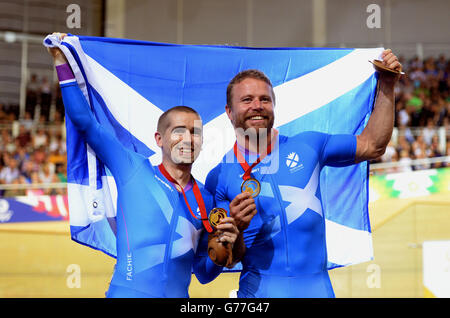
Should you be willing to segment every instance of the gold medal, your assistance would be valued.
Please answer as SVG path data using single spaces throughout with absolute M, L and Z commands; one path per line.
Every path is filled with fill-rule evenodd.
M 214 228 L 219 224 L 222 219 L 227 217 L 227 212 L 225 209 L 221 208 L 215 208 L 211 210 L 208 217 L 210 223 Z
M 253 178 L 249 178 L 249 179 L 243 181 L 241 187 L 241 192 L 250 192 L 252 197 L 254 198 L 259 195 L 261 187 L 259 181 Z
M 383 64 L 383 61 L 374 59 L 376 60 L 370 61 L 369 62 L 373 64 L 375 69 L 379 72 L 382 73 L 388 73 L 399 74 L 404 75 L 405 73 L 403 71 L 399 70 L 392 69 L 387 67 Z

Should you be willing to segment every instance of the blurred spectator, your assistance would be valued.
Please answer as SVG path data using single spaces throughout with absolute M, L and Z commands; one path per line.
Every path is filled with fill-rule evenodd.
M 418 163 L 417 162 L 414 166 L 414 170 L 419 170 L 430 169 L 430 163 L 422 162 Z M 426 159 L 427 157 L 425 152 L 423 151 L 422 151 L 418 153 L 415 159 Z
M 14 157 L 14 158 L 18 163 L 19 170 L 22 171 L 23 169 L 23 165 L 27 162 L 29 161 L 30 157 L 29 153 L 27 152 L 25 147 L 21 147 L 19 146 L 16 151 Z
M 6 161 L 6 166 L 1 169 L 0 174 L 0 184 L 10 184 L 15 180 L 19 178 L 20 174 L 20 173 L 17 162 L 18 161 L 13 158 L 8 158 L 7 163 Z
M 418 135 L 416 141 L 413 142 L 412 147 L 412 153 L 414 158 L 419 158 L 417 157 L 424 155 L 424 157 L 427 153 L 427 146 L 422 135 Z
M 427 78 L 436 76 L 437 74 L 436 64 L 434 59 L 433 57 L 429 57 L 425 60 L 424 65 L 424 73 L 427 77 Z
M 411 145 L 404 135 L 400 135 L 398 139 L 397 152 L 400 153 L 401 151 L 405 151 L 408 153 L 410 153 L 411 147 Z
M 401 171 L 401 168 L 398 166 L 393 166 L 395 167 L 390 167 L 386 169 L 383 173 L 396 173 Z M 394 151 L 392 154 L 390 162 L 398 162 L 398 155 L 397 151 Z
M 44 146 L 41 146 L 37 149 L 35 149 L 31 156 L 31 159 L 36 165 L 41 166 L 46 162 L 47 157 L 46 150 Z
M 22 126 L 24 126 L 27 131 L 31 131 L 34 123 L 30 112 L 25 112 L 24 118 L 19 120 L 19 124 Z
M 21 176 L 23 179 L 25 183 L 32 183 L 32 176 L 33 172 L 37 172 L 36 173 L 40 170 L 37 168 L 35 168 L 35 166 L 32 161 L 28 160 L 29 161 L 25 161 L 22 165 L 21 172 Z
M 430 158 L 434 158 L 443 156 L 439 149 L 439 140 L 437 135 L 432 136 L 432 140 L 430 150 Z M 431 166 L 431 168 L 440 168 L 445 166 L 445 164 L 443 163 L 432 163 Z
M 34 196 L 43 195 L 45 194 L 43 189 L 36 188 L 26 189 L 26 195 L 29 196 Z M 41 182 L 39 178 L 39 173 L 35 171 L 31 173 L 31 183 L 34 184 L 40 184 Z
M 445 122 L 447 119 L 447 123 L 448 122 L 450 115 L 450 101 L 448 101 L 445 103 L 442 99 L 442 104 L 440 108 L 439 115 L 437 123 L 438 126 L 445 126 Z
M 38 82 L 38 78 L 36 74 L 32 73 L 31 76 L 26 88 L 26 112 L 31 112 L 29 113 L 34 114 L 35 109 L 36 105 L 40 103 L 40 86 Z
M 64 164 L 66 160 L 66 154 L 62 152 L 60 152 L 60 149 L 54 149 L 56 150 L 52 151 L 48 157 L 48 161 L 52 164 L 55 165 L 60 164 Z
M 409 153 L 405 150 L 403 150 L 400 152 L 400 156 L 399 163 L 401 163 L 401 165 L 398 170 L 400 172 L 407 172 L 412 171 L 411 163 L 412 159 L 410 158 Z
M 4 110 L 4 106 L 1 102 L 0 104 L 0 122 L 6 121 L 7 115 L 7 114 Z
M 67 183 L 66 167 L 65 164 L 57 164 L 55 165 L 56 175 L 57 179 L 56 182 Z M 58 188 L 60 189 L 56 189 L 57 194 L 64 194 L 65 189 Z
M 50 139 L 48 148 L 50 153 L 57 151 L 62 154 L 65 153 L 65 143 L 62 138 L 62 135 L 60 131 L 51 131 L 49 132 L 50 136 Z
M 431 145 L 433 136 L 435 136 L 437 132 L 437 130 L 434 124 L 434 122 L 432 118 L 428 118 L 427 125 L 423 130 L 422 133 L 423 139 L 425 143 L 429 146 Z
M 381 161 L 384 162 L 391 162 L 393 158 L 397 153 L 397 152 L 394 146 L 392 141 L 390 141 L 387 147 L 385 152 L 381 157 Z
M 409 62 L 409 69 L 412 71 L 416 69 L 419 69 L 423 67 L 423 63 L 422 62 L 419 58 L 420 57 L 416 56 Z
M 16 145 L 15 141 L 12 137 L 10 133 L 6 131 L 6 132 L 2 134 L 2 143 L 1 148 L 5 151 L 11 154 L 15 151 L 16 147 Z
M 44 165 L 42 170 L 40 171 L 38 176 L 39 178 L 40 183 L 46 184 L 51 183 L 58 183 L 59 181 L 58 177 L 55 175 L 54 171 L 54 167 L 51 163 L 47 162 Z M 53 189 L 49 188 L 43 189 L 44 193 L 44 194 L 51 195 L 58 193 Z
M 40 107 L 41 105 L 41 115 L 45 117 L 46 121 L 47 120 L 49 119 L 49 115 L 51 102 L 51 86 L 46 76 L 43 76 L 40 88 L 41 99 Z
M 59 82 L 54 83 L 54 87 L 53 91 L 55 95 L 55 104 L 56 110 L 62 118 L 64 113 L 64 107 L 62 99 L 61 91 L 60 89 Z
M 37 149 L 43 146 L 47 146 L 48 142 L 48 137 L 46 133 L 42 127 L 38 127 L 37 131 L 33 137 L 33 148 Z
M 411 120 L 410 113 L 409 113 L 405 104 L 403 100 L 401 100 L 397 102 L 396 106 L 398 111 L 397 118 L 397 125 L 402 127 L 406 127 L 410 122 Z
M 56 175 L 58 179 L 58 182 L 67 182 L 67 179 L 66 168 L 64 164 L 57 164 L 55 165 L 56 171 Z
M 446 62 L 445 56 L 444 54 L 440 54 L 437 61 L 436 62 L 436 66 L 438 70 L 443 71 L 444 71 L 447 65 L 447 60 Z
M 29 130 L 30 129 L 27 129 L 25 125 L 20 125 L 19 128 L 19 132 L 17 137 L 16 138 L 17 142 L 18 141 L 19 148 L 20 147 L 24 148 L 29 146 L 32 140 L 31 134 Z
M 56 124 L 62 124 L 64 119 L 62 113 L 64 113 L 64 109 L 62 112 L 60 110 L 56 110 L 54 114 L 54 116 L 53 123 Z
M 43 169 L 39 172 L 39 178 L 42 184 L 43 183 L 51 183 L 55 182 L 56 178 L 55 174 L 54 173 L 54 166 L 52 165 L 48 162 L 47 162 L 43 165 Z
M 0 132 L 0 151 L 6 151 L 5 145 L 5 141 L 9 140 L 8 134 L 9 136 L 10 132 L 6 129 L 2 129 Z
M 411 144 L 415 141 L 415 139 L 410 127 L 405 126 L 401 126 L 398 128 L 398 132 L 400 136 L 404 137 L 405 141 Z

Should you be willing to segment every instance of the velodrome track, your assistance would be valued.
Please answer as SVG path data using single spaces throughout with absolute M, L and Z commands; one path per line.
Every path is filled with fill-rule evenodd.
M 423 297 L 428 296 L 424 289 L 422 279 L 422 257 L 421 242 L 429 240 L 448 240 L 450 225 L 450 196 L 445 193 L 410 199 L 389 199 L 369 204 L 373 237 L 375 259 L 370 262 L 332 270 L 330 274 L 336 297 Z M 111 277 L 115 260 L 104 254 L 71 241 L 69 234 L 69 223 L 65 221 L 0 224 L 0 297 L 37 297 L 103 297 Z M 225 273 L 209 284 L 203 286 L 193 277 L 190 289 L 190 297 L 229 297 L 230 291 L 238 288 L 238 273 Z M 72 264 L 80 270 L 79 285 L 74 285 Z M 374 275 L 378 273 L 378 283 L 373 285 Z

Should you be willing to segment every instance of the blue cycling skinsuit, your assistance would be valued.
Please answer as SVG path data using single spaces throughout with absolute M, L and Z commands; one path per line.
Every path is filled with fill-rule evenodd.
M 117 261 L 112 279 L 106 297 L 189 297 L 188 292 L 192 270 L 201 283 L 206 283 L 214 279 L 222 271 L 222 267 L 216 266 L 207 256 L 207 232 L 199 218 L 198 205 L 191 186 L 186 186 L 185 191 L 190 207 L 197 217 L 193 217 L 188 209 L 183 196 L 165 176 L 143 156 L 127 149 L 111 134 L 101 127 L 93 115 L 89 106 L 74 78 L 69 66 L 65 64 L 57 67 L 61 90 L 67 116 L 84 136 L 86 141 L 111 172 L 115 180 L 118 192 L 116 221 L 117 225 Z M 213 197 L 202 185 L 198 183 L 207 212 L 213 208 Z M 69 77 L 60 75 L 70 73 Z
M 246 248 L 246 253 L 242 262 L 242 270 L 239 283 L 238 297 L 298 298 L 303 297 L 335 297 L 327 269 L 327 255 L 325 235 L 325 222 L 322 210 L 320 187 L 320 171 L 325 165 L 336 166 L 350 165 L 354 163 L 356 148 L 356 137 L 352 135 L 332 135 L 316 132 L 304 132 L 292 137 L 279 135 L 276 145 L 271 153 L 252 169 L 251 177 L 259 180 L 261 191 L 255 199 L 257 211 L 243 235 Z M 232 148 L 217 166 L 209 173 L 204 186 L 214 194 L 217 206 L 225 208 L 234 197 L 241 192 L 244 171 Z M 249 165 L 257 159 L 256 155 L 238 147 Z

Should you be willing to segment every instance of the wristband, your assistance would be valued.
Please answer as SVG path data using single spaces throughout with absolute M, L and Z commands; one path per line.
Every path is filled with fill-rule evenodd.
M 66 84 L 72 82 L 76 82 L 75 77 L 69 65 L 67 64 L 68 63 L 64 64 L 56 66 L 56 70 L 58 78 L 60 85 L 62 84 Z

